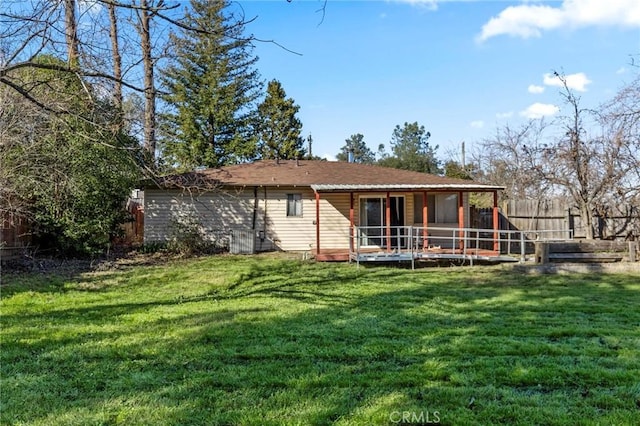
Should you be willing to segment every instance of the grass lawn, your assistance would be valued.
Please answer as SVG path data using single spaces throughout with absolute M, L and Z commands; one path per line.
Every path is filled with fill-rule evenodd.
M 199 425 L 245 425 L 496 424 L 576 424 L 627 425 L 640 424 L 640 276 L 607 274 L 537 276 L 521 275 L 499 267 L 401 269 L 381 266 L 357 269 L 349 264 L 316 264 L 267 255 L 252 257 L 222 256 L 74 275 L 30 274 L 4 276 L 1 297 L 1 370 L 0 423 L 22 425 Z

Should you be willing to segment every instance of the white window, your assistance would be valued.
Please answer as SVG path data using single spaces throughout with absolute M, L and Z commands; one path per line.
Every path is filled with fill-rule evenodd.
M 303 205 L 302 194 L 287 194 L 287 217 L 302 217 L 302 207 Z
M 428 219 L 428 223 L 458 223 L 458 193 L 445 193 L 443 194 L 428 194 L 427 199 Z M 422 194 L 414 193 L 414 223 L 422 223 L 423 219 L 422 212 L 423 202 L 423 198 Z
M 436 223 L 458 223 L 458 194 L 440 194 L 437 196 L 436 207 Z

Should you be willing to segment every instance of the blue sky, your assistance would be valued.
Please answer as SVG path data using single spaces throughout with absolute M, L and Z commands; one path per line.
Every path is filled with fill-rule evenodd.
M 293 54 L 270 43 L 257 43 L 258 67 L 265 80 L 278 79 L 287 93 L 299 105 L 304 137 L 312 134 L 314 155 L 333 157 L 351 134 L 362 133 L 369 147 L 375 151 L 380 143 L 389 144 L 394 125 L 417 121 L 432 133 L 431 143 L 439 146 L 437 153 L 442 159 L 458 151 L 463 140 L 471 151 L 475 143 L 495 133 L 496 127 L 507 123 L 516 125 L 529 117 L 558 118 L 563 112 L 557 82 L 550 73 L 556 70 L 565 74 L 585 107 L 594 107 L 611 98 L 624 83 L 632 80 L 640 69 L 631 65 L 633 58 L 638 64 L 640 51 L 640 2 L 636 0 L 570 0 L 546 2 L 532 1 L 327 1 L 324 17 L 319 10 L 325 2 L 314 0 L 239 1 L 248 18 L 257 17 L 246 29 L 258 38 L 275 41 L 300 55 Z

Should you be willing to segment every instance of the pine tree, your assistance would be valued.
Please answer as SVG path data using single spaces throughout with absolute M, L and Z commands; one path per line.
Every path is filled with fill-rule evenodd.
M 384 156 L 379 160 L 379 164 L 390 167 L 421 172 L 426 173 L 437 174 L 441 173 L 440 162 L 436 157 L 436 151 L 439 146 L 432 147 L 428 142 L 431 135 L 425 128 L 416 122 L 412 123 L 405 122 L 403 126 L 397 124 L 393 132 L 390 144 L 392 149 L 392 156 Z
M 296 117 L 299 107 L 292 98 L 288 98 L 280 82 L 274 79 L 268 83 L 267 93 L 265 99 L 258 107 L 259 121 L 260 153 L 263 159 L 290 159 L 301 158 L 305 155 L 304 140 L 301 136 L 302 122 Z
M 171 35 L 171 43 L 174 47 L 174 60 L 164 71 L 163 83 L 168 94 L 162 98 L 168 104 L 170 111 L 163 115 L 163 152 L 166 162 L 181 169 L 192 169 L 199 166 L 214 167 L 251 160 L 256 157 L 257 141 L 255 135 L 256 102 L 262 89 L 262 82 L 254 66 L 258 58 L 252 55 L 252 46 L 249 38 L 243 36 L 244 22 L 236 18 L 231 11 L 231 1 L 190 0 L 191 6 L 184 19 L 184 26 L 198 30 L 184 30 Z
M 353 162 L 368 164 L 373 164 L 375 161 L 375 155 L 372 151 L 366 144 L 364 141 L 364 136 L 359 133 L 349 136 L 351 137 L 345 140 L 345 145 L 341 148 L 341 152 L 337 154 L 336 158 L 340 161 L 348 161 L 350 150 L 353 154 Z

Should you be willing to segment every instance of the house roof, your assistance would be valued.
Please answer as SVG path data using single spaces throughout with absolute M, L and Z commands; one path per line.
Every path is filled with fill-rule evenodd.
M 211 186 L 284 186 L 309 187 L 318 192 L 335 192 L 393 190 L 450 190 L 473 191 L 491 191 L 504 189 L 500 186 L 484 185 L 468 180 L 444 177 L 429 174 L 365 164 L 341 162 L 302 160 L 274 161 L 269 160 L 228 166 L 216 169 L 208 169 L 177 175 L 167 176 L 161 180 L 160 186 L 166 188 L 175 188 L 188 185 L 189 182 L 199 182 Z

